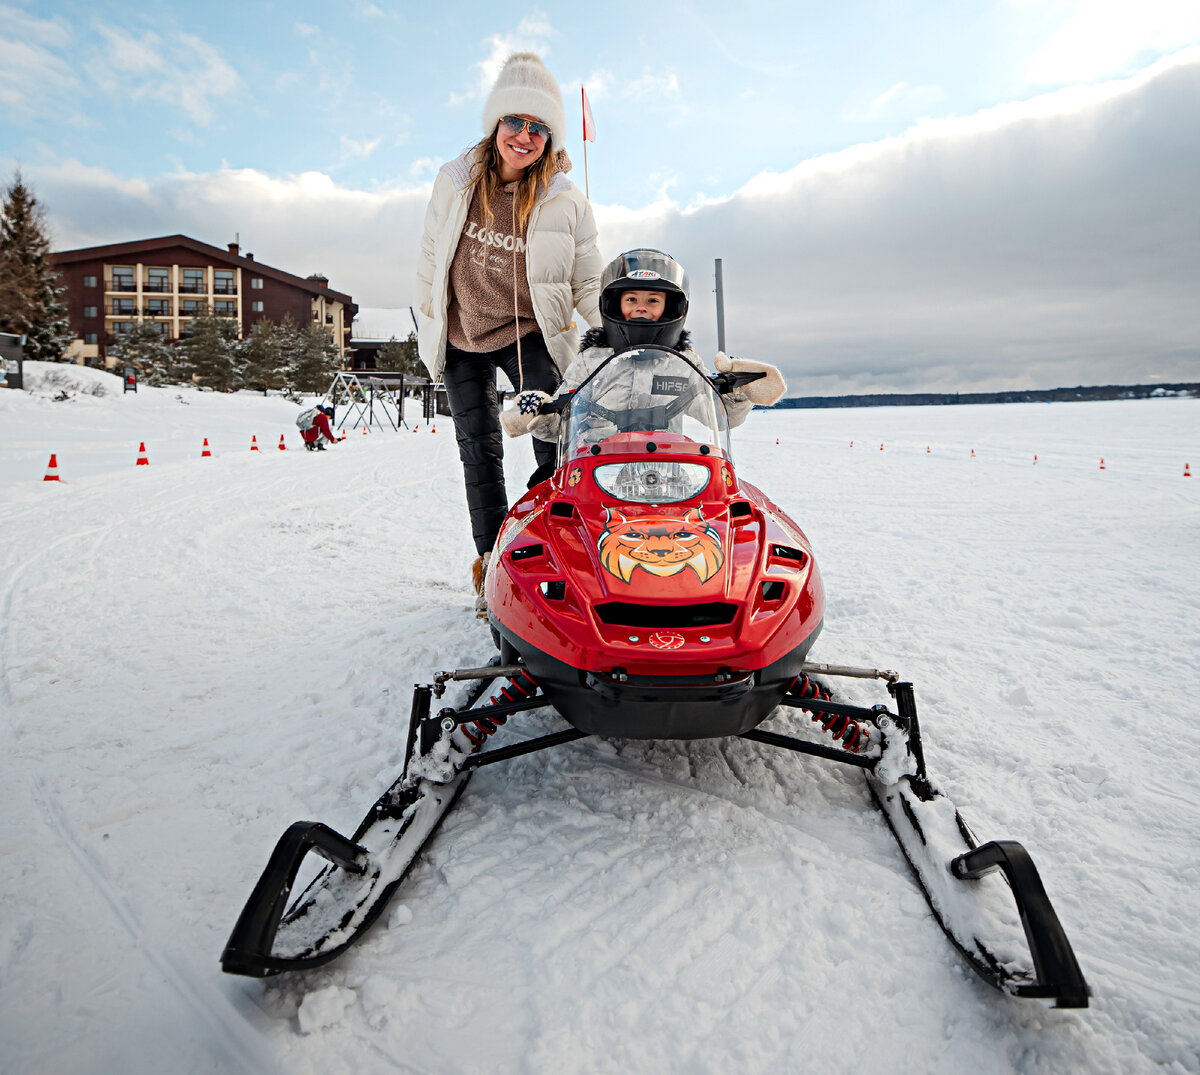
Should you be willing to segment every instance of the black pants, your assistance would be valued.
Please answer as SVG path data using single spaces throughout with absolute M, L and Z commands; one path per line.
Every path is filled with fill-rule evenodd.
M 503 438 L 499 418 L 499 403 L 496 385 L 496 369 L 503 369 L 514 386 L 554 393 L 561 379 L 540 333 L 532 332 L 521 338 L 521 374 L 518 370 L 516 343 L 491 352 L 467 352 L 448 345 L 443 379 L 455 427 L 456 438 L 464 472 L 467 502 L 475 545 L 480 555 L 493 547 L 508 506 L 503 469 Z M 533 438 L 534 451 L 539 473 L 554 468 L 556 445 Z

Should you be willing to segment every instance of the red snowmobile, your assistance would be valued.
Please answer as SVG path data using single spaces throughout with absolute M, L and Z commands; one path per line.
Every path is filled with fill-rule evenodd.
M 433 684 L 415 688 L 403 775 L 381 796 L 350 839 L 314 822 L 298 822 L 283 835 L 229 939 L 221 964 L 230 973 L 260 976 L 323 965 L 349 947 L 377 918 L 476 768 L 593 735 L 643 739 L 732 736 L 860 767 L 942 929 L 982 978 L 1011 995 L 1052 1000 L 1058 1007 L 1087 1007 L 1088 988 L 1030 857 L 1012 840 L 980 844 L 926 772 L 912 686 L 893 672 L 809 663 L 805 660 L 821 629 L 826 597 L 810 543 L 792 518 L 735 472 L 720 392 L 753 375 L 707 376 L 680 352 L 654 345 L 618 351 L 557 406 L 561 411 L 557 471 L 509 510 L 495 546 L 486 585 L 489 620 L 500 655 L 489 667 L 438 673 Z M 551 706 L 570 726 L 559 732 L 485 750 L 491 736 L 520 712 Z M 882 680 L 894 705 L 865 708 L 835 701 L 816 676 Z M 759 727 L 771 714 L 796 709 L 807 712 L 835 745 Z M 330 861 L 289 907 L 292 885 L 309 850 Z M 458 706 L 432 709 L 454 680 L 473 684 Z M 504 683 L 485 705 L 477 702 L 497 679 Z

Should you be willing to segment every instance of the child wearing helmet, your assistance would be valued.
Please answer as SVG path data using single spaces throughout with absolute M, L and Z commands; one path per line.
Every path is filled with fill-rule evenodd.
M 555 398 L 574 392 L 615 350 L 631 347 L 660 345 L 680 352 L 703 371 L 708 372 L 701 357 L 689 347 L 689 335 L 683 327 L 688 308 L 689 285 L 686 272 L 675 259 L 657 249 L 641 248 L 622 253 L 602 273 L 599 306 L 602 328 L 592 328 L 582 339 L 580 355 L 570 364 Z M 718 372 L 759 372 L 764 377 L 723 395 L 730 428 L 741 424 L 754 405 L 771 405 L 781 397 L 786 387 L 777 368 L 749 359 L 731 359 L 719 352 L 714 361 Z M 559 413 L 539 414 L 541 405 L 553 398 L 543 392 L 520 393 L 513 408 L 501 414 L 504 431 L 513 438 L 530 431 L 538 440 L 553 441 L 558 438 Z

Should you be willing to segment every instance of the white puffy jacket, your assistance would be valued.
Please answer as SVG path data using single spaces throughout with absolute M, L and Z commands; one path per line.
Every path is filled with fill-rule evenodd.
M 526 270 L 535 316 L 550 354 L 562 376 L 577 352 L 579 335 L 572 315 L 576 307 L 591 326 L 600 325 L 598 303 L 603 262 L 596 245 L 597 231 L 589 201 L 561 172 L 554 174 L 548 189 L 534 206 L 526 230 Z M 474 189 L 470 181 L 471 151 L 442 167 L 435 180 L 425 218 L 417 276 L 417 318 L 419 355 L 435 380 L 440 380 L 444 369 L 447 337 L 446 318 L 449 302 L 449 271 L 466 219 Z

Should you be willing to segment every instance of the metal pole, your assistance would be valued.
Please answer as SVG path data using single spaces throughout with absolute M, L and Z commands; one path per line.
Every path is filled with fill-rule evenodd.
M 719 352 L 725 352 L 725 331 L 723 297 L 722 259 L 718 258 L 715 261 L 715 279 L 717 331 L 717 343 Z

